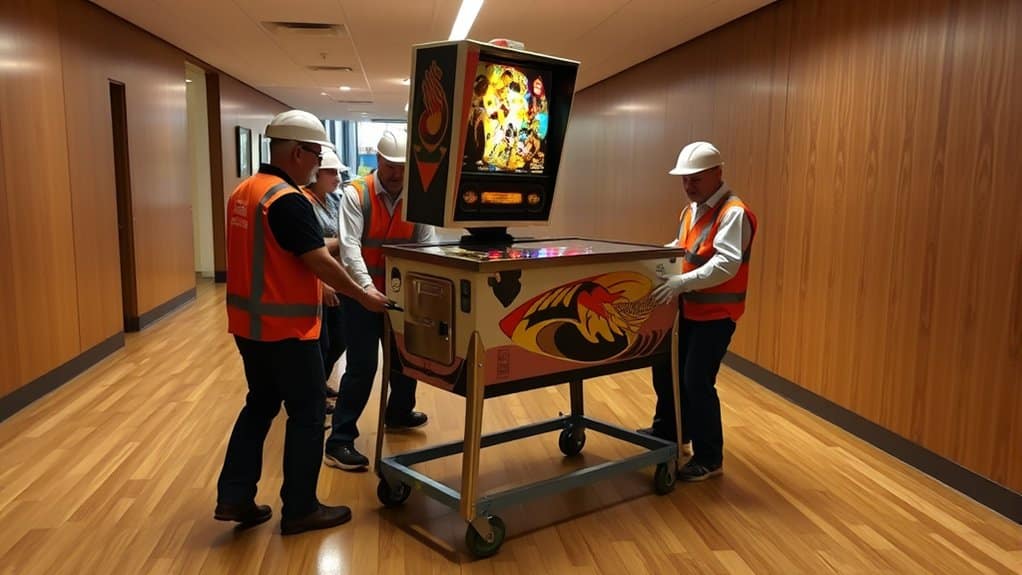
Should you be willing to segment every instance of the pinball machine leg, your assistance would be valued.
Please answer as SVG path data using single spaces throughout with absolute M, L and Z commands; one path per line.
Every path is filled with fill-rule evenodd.
M 672 336 L 670 345 L 672 384 L 674 401 L 675 427 L 678 449 L 677 453 L 679 458 L 683 452 L 683 439 L 681 423 L 681 412 L 680 379 L 679 366 L 680 362 L 679 353 L 680 323 L 680 311 L 676 316 L 672 330 Z M 676 470 L 679 460 L 676 459 L 674 465 Z
M 461 516 L 468 522 L 474 524 L 477 518 L 477 484 L 481 444 L 482 419 L 484 392 L 484 354 L 482 342 L 478 332 L 474 332 L 471 337 L 467 358 L 466 406 L 460 508 Z M 488 523 L 484 522 L 478 526 L 486 532 Z M 484 537 L 489 534 L 483 533 Z
M 460 512 L 463 518 L 468 522 L 465 539 L 466 546 L 472 555 L 482 558 L 492 556 L 500 549 L 506 534 L 506 526 L 500 517 L 489 513 L 478 514 L 478 487 L 477 483 L 481 445 L 482 423 L 485 377 L 484 348 L 479 335 L 476 331 L 471 338 L 467 360 L 469 369 L 466 387 L 466 408 Z
M 382 452 L 384 433 L 386 407 L 389 390 L 390 371 L 392 367 L 392 329 L 389 314 L 384 311 L 383 344 L 383 358 L 377 431 L 373 468 L 378 476 L 382 477 L 380 462 L 382 458 Z
M 570 405 L 571 409 L 570 416 L 560 434 L 558 443 L 560 449 L 565 456 L 574 456 L 581 452 L 586 440 L 584 414 L 584 399 L 582 379 L 574 379 L 569 382 Z

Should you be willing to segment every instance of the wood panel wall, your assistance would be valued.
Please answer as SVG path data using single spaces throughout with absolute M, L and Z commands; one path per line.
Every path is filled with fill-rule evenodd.
M 17 337 L 14 327 L 14 308 L 8 305 L 0 304 L 0 375 L 0 397 L 13 390 L 17 381 L 18 362 Z M 6 175 L 0 178 L 0 302 L 13 301 L 13 272 L 7 204 Z M 3 119 L 0 115 L 0 163 L 4 157 Z M 5 34 L 7 28 L 0 28 Z
M 117 210 L 112 140 L 109 80 L 105 72 L 117 58 L 106 29 L 74 25 L 80 20 L 94 15 L 94 11 L 77 3 L 69 3 L 61 12 L 60 19 L 65 105 L 71 198 L 75 219 L 74 253 L 78 267 L 78 306 L 81 316 L 79 327 L 83 350 L 95 345 L 123 329 Z
M 5 300 L 17 355 L 15 379 L 25 381 L 40 376 L 52 367 L 73 358 L 79 352 L 78 307 L 75 300 L 76 278 L 67 149 L 59 32 L 57 28 L 57 8 L 54 2 L 17 0 L 4 3 L 4 17 L 0 28 L 4 40 L 4 64 L 0 71 L 0 122 L 3 126 L 3 177 L 6 189 L 6 228 L 10 249 L 10 299 Z
M 1022 113 L 1016 103 L 1022 101 L 1022 3 L 1005 0 L 810 1 L 782 0 L 581 92 L 576 98 L 550 232 L 662 243 L 671 239 L 683 198 L 679 180 L 666 175 L 682 145 L 701 138 L 715 142 L 725 155 L 725 179 L 758 213 L 762 225 L 754 247 L 749 305 L 731 346 L 734 352 L 914 442 L 1016 491 L 1022 491 L 1022 227 L 1016 222 L 1022 210 Z
M 186 137 L 185 61 L 189 55 L 84 0 L 5 0 L 0 8 L 0 397 L 48 373 L 122 330 L 121 288 L 109 92 L 109 81 L 122 82 L 126 87 L 139 313 L 148 312 L 194 287 L 191 202 Z M 275 101 L 231 79 L 236 101 Z M 235 114 L 258 116 L 242 107 Z

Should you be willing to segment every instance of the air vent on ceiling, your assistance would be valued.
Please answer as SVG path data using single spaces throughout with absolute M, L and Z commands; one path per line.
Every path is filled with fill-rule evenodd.
M 309 70 L 319 72 L 349 72 L 353 71 L 352 67 L 348 66 L 322 65 L 313 65 L 308 67 Z
M 277 21 L 275 22 L 262 22 L 263 27 L 272 33 L 281 34 L 291 34 L 304 36 L 325 37 L 337 37 L 345 34 L 345 28 L 343 24 L 318 23 L 314 22 L 285 22 Z

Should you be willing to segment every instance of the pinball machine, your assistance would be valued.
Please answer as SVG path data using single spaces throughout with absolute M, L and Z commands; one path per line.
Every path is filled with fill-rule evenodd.
M 471 41 L 424 44 L 413 48 L 408 157 L 405 174 L 404 218 L 409 221 L 470 231 L 459 241 L 428 245 L 385 245 L 387 296 L 393 303 L 385 318 L 384 375 L 394 370 L 465 398 L 465 430 L 463 440 L 401 454 L 382 456 L 383 429 L 377 435 L 375 470 L 380 479 L 377 495 L 386 506 L 400 505 L 416 489 L 458 511 L 467 522 L 466 545 L 475 556 L 493 555 L 502 545 L 507 528 L 494 510 L 646 467 L 654 467 L 654 491 L 663 494 L 672 491 L 680 446 L 588 417 L 584 414 L 583 380 L 647 366 L 667 355 L 676 364 L 677 302 L 657 306 L 651 297 L 659 276 L 678 268 L 681 249 L 579 238 L 513 238 L 506 228 L 548 222 L 578 69 L 578 62 Z M 558 447 L 567 458 L 583 450 L 587 431 L 601 433 L 644 448 L 639 454 L 497 493 L 480 494 L 478 483 L 481 448 L 550 432 L 559 432 Z M 484 399 L 565 383 L 569 385 L 570 412 L 558 418 L 483 436 Z M 426 475 L 413 465 L 459 453 L 463 455 L 460 491 Z M 387 389 L 381 395 L 381 427 Z

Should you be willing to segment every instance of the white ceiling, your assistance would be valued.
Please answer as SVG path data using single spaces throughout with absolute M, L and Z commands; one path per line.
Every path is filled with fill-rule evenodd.
M 410 75 L 411 45 L 447 39 L 461 0 L 90 0 L 290 106 L 310 111 L 325 119 L 403 118 L 409 88 L 400 82 Z M 767 4 L 773 0 L 486 0 L 468 37 L 475 39 L 510 38 L 524 42 L 527 50 L 581 61 L 579 90 Z M 338 34 L 309 34 L 275 30 L 263 22 L 318 22 L 342 26 Z M 310 66 L 349 66 L 353 71 L 313 71 Z M 351 91 L 341 92 L 340 85 L 351 86 Z

